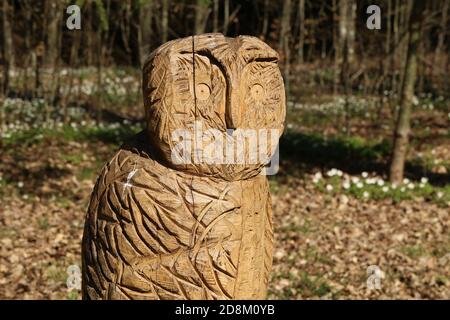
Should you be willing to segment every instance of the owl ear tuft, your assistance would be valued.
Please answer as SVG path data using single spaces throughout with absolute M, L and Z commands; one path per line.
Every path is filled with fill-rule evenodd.
M 239 51 L 246 61 L 248 63 L 252 61 L 262 61 L 278 63 L 279 59 L 279 54 L 266 43 L 260 39 L 256 37 L 250 36 L 240 36 L 236 38 L 235 37 L 235 41 L 240 41 L 241 45 Z

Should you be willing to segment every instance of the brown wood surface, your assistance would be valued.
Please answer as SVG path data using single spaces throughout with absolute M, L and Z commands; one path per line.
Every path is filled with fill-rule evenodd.
M 227 129 L 278 129 L 282 132 L 285 114 L 285 98 L 283 82 L 277 65 L 278 55 L 263 42 L 253 37 L 227 38 L 219 34 L 207 34 L 168 42 L 152 53 L 146 61 L 143 71 L 143 90 L 148 128 L 123 146 L 103 169 L 93 191 L 87 215 L 83 239 L 83 299 L 261 299 L 265 298 L 272 261 L 273 238 L 271 204 L 267 178 L 260 173 L 264 163 L 218 164 L 193 163 L 189 164 L 175 164 L 171 158 L 173 130 L 190 127 L 200 119 L 205 129 L 218 129 L 227 140 Z

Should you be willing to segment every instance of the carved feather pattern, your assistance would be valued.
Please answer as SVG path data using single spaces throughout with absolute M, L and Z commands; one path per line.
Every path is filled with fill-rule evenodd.
M 173 140 L 173 132 L 179 129 L 190 129 L 201 119 L 204 130 L 217 129 L 224 142 L 232 144 L 234 138 L 226 130 L 230 128 L 259 129 L 283 129 L 285 113 L 284 84 L 277 65 L 278 54 L 261 41 L 252 37 L 227 38 L 218 34 L 206 34 L 168 42 L 157 49 L 148 58 L 143 67 L 143 91 L 147 124 L 147 128 L 119 150 L 101 171 L 92 194 L 86 218 L 82 248 L 83 278 L 83 298 L 88 299 L 261 299 L 265 298 L 272 261 L 273 232 L 270 196 L 267 179 L 259 174 L 265 163 L 248 161 L 241 163 L 173 163 L 172 152 L 178 140 Z M 196 88 L 203 88 L 201 96 L 197 96 Z M 243 148 L 240 154 L 249 154 L 250 150 Z M 193 149 L 202 147 L 193 144 Z M 269 150 L 262 150 L 270 156 Z
M 259 243 L 253 241 L 243 246 L 243 231 L 250 235 L 259 231 L 262 235 L 254 235 L 255 239 L 271 236 L 271 225 L 267 220 L 265 210 L 261 211 L 261 219 L 255 220 L 254 207 L 243 206 L 242 181 L 232 183 L 187 175 L 165 167 L 154 160 L 122 148 L 102 170 L 93 192 L 88 212 L 83 243 L 83 258 L 84 274 L 83 285 L 84 295 L 92 299 L 229 299 L 239 296 L 250 298 L 259 298 L 253 294 L 259 292 L 267 282 L 267 263 L 256 264 L 253 269 L 262 269 L 249 274 L 246 265 L 261 255 L 258 251 Z M 259 197 L 257 203 L 267 206 L 267 185 L 262 176 L 251 182 L 253 196 Z M 253 224 L 267 224 L 267 228 L 249 228 Z M 265 260 L 271 261 L 271 249 L 265 251 Z M 245 283 L 247 287 L 240 287 L 237 283 Z M 130 171 L 134 173 L 130 180 Z

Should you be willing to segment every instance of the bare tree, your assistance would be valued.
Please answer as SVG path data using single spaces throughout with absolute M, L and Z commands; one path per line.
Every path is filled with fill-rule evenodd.
M 400 3 L 399 5 L 400 0 L 392 0 L 395 2 L 394 9 L 393 29 L 393 33 L 394 41 L 393 45 L 395 49 L 393 54 L 391 54 L 391 60 L 390 62 L 393 70 L 392 83 L 391 87 L 393 91 L 397 92 L 397 80 L 398 82 L 396 71 L 397 71 L 396 64 L 398 48 L 399 44 L 400 34 L 400 27 L 399 23 L 400 9 Z
M 55 67 L 55 63 L 60 54 L 59 49 L 59 39 L 61 32 L 61 23 L 63 15 L 63 3 L 59 0 L 47 0 L 45 5 L 48 13 L 47 15 L 47 22 L 46 31 L 47 35 L 46 40 L 46 50 L 44 58 L 44 65 L 49 66 Z
M 338 19 L 338 5 L 337 0 L 332 0 L 332 4 L 333 24 L 333 37 L 332 41 L 333 45 L 334 58 L 333 93 L 337 95 L 339 81 L 340 67 L 340 57 L 341 51 L 339 47 L 338 40 L 339 26 L 335 23 Z
M 224 12 L 223 29 L 223 34 L 225 35 L 227 34 L 230 17 L 230 7 L 229 0 L 224 0 Z
M 290 30 L 291 11 L 292 9 L 291 4 L 291 0 L 284 0 L 283 4 L 283 8 L 281 20 L 281 29 L 279 41 L 279 49 L 283 51 L 284 57 L 284 74 L 286 91 L 289 95 L 290 85 L 289 77 L 290 75 L 290 53 L 289 40 Z
M 218 32 L 219 14 L 219 0 L 213 0 L 213 32 Z
M 197 0 L 196 4 L 195 17 L 195 34 L 201 34 L 205 32 L 206 24 L 210 11 L 209 4 L 207 1 L 203 0 Z
M 138 29 L 139 56 L 139 60 L 142 65 L 146 57 L 150 50 L 152 33 L 153 8 L 153 0 L 148 0 L 144 1 L 140 0 L 138 4 L 140 6 L 136 9 L 139 11 L 139 21 L 137 31 Z
M 11 13 L 13 9 L 9 4 L 9 0 L 3 0 L 2 13 L 2 21 L 3 45 L 2 43 L 3 51 L 2 53 L 3 57 L 3 90 L 4 95 L 7 95 L 9 88 L 9 75 L 10 71 L 14 66 L 14 51 L 12 37 L 12 31 L 10 19 Z
M 392 9 L 392 0 L 387 0 L 386 29 L 386 35 L 384 52 L 385 54 L 383 66 L 383 78 L 385 79 L 389 71 L 390 63 L 389 54 L 390 56 L 391 46 L 391 41 L 392 25 L 391 21 Z M 385 81 L 383 81 L 384 85 Z
M 355 30 L 356 8 L 356 4 L 355 0 L 340 0 L 339 7 L 339 41 L 340 43 L 339 48 L 341 52 L 339 57 L 343 60 L 345 55 L 347 60 L 350 65 L 354 62 Z
M 441 54 L 444 48 L 445 44 L 445 40 L 447 32 L 448 26 L 448 16 L 449 6 L 450 0 L 444 0 L 442 7 L 442 14 L 440 23 L 440 27 L 437 44 L 435 50 L 435 61 L 437 64 L 435 70 L 441 66 L 443 65 L 443 61 L 441 58 Z
M 284 45 L 287 41 L 288 42 L 290 30 L 291 6 L 291 0 L 284 0 L 283 3 L 283 7 L 281 19 L 281 29 L 280 33 L 279 44 L 278 46 L 280 50 L 284 50 Z
M 298 62 L 303 64 L 304 60 L 304 49 L 305 29 L 305 0 L 299 0 L 298 10 L 299 10 L 299 34 L 298 55 Z
M 163 43 L 167 42 L 168 38 L 168 33 L 169 13 L 169 5 L 170 0 L 162 0 L 162 18 L 161 22 L 162 30 L 162 35 L 161 39 Z
M 424 9 L 424 3 L 421 1 L 410 0 L 412 7 L 410 13 L 407 40 L 407 56 L 404 68 L 404 80 L 402 86 L 400 101 L 400 107 L 396 124 L 394 138 L 394 142 L 392 158 L 390 168 L 390 179 L 392 183 L 400 184 L 404 176 L 404 169 L 409 141 L 411 112 L 414 95 L 414 88 L 417 76 L 417 51 L 420 41 L 420 31 L 422 20 L 422 12 Z
M 8 95 L 9 87 L 9 72 L 12 67 L 14 62 L 11 25 L 9 14 L 9 4 L 7 0 L 3 0 L 2 11 L 2 41 L 0 51 L 2 58 L 0 61 L 2 60 L 3 67 L 2 86 L 0 89 L 0 106 L 3 102 L 2 99 Z M 4 124 L 4 112 L 3 107 L 0 107 L 0 132 L 4 131 L 3 130 Z
M 397 50 L 396 55 L 396 64 L 402 66 L 407 57 L 409 41 L 408 43 L 408 36 L 401 36 L 404 35 L 408 35 L 410 30 L 409 29 L 409 24 L 411 16 L 412 6 L 411 0 L 404 3 L 400 2 L 399 7 L 399 30 L 398 28 L 399 36 L 399 41 Z M 405 68 L 400 68 L 399 77 L 396 91 L 401 95 L 405 78 Z
M 262 28 L 260 36 L 264 39 L 266 38 L 268 30 L 269 18 L 269 0 L 264 0 L 264 6 L 263 17 L 263 21 Z

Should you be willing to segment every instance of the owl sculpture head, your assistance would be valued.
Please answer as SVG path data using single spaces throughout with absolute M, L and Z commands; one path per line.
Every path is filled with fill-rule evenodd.
M 143 70 L 143 91 L 147 123 L 147 131 L 150 142 L 167 166 L 194 174 L 216 177 L 230 180 L 245 179 L 259 174 L 262 169 L 275 151 L 278 140 L 283 130 L 285 114 L 285 94 L 283 81 L 278 65 L 278 54 L 261 40 L 248 36 L 229 38 L 219 34 L 205 34 L 168 42 L 157 49 L 147 58 Z

